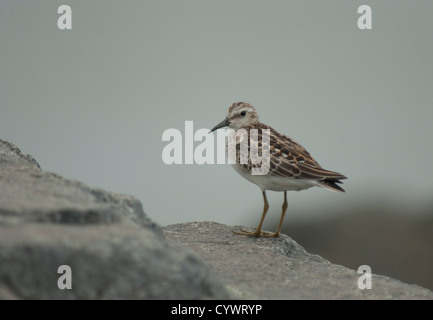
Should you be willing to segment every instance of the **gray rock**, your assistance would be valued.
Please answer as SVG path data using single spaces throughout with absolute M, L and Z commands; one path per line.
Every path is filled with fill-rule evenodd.
M 179 299 L 226 298 L 225 289 L 198 257 L 187 249 L 174 245 L 170 245 L 151 230 L 118 224 L 93 226 L 89 227 L 30 223 L 25 225 L 9 227 L 0 227 L 0 285 L 9 288 L 9 295 L 27 299 Z M 62 275 L 56 272 L 61 265 L 69 265 L 72 271 L 72 290 L 60 290 L 57 285 L 58 278 Z
M 238 228 L 211 222 L 178 224 L 162 228 L 157 225 L 144 213 L 141 203 L 133 197 L 111 193 L 97 188 L 91 188 L 79 182 L 65 179 L 55 174 L 43 171 L 33 157 L 24 154 L 13 144 L 0 140 L 0 299 L 223 299 L 232 298 L 255 299 L 433 299 L 433 292 L 417 286 L 406 284 L 385 276 L 373 275 L 371 290 L 360 290 L 357 285 L 360 274 L 353 270 L 338 265 L 334 265 L 319 256 L 310 254 L 286 234 L 276 239 L 251 238 L 235 235 L 231 232 Z M 59 278 L 58 267 L 66 264 L 72 268 L 72 289 L 59 290 L 57 284 Z
M 99 224 L 126 223 L 137 224 L 161 232 L 159 227 L 146 216 L 140 202 L 132 196 L 115 194 L 96 188 L 91 188 L 79 182 L 65 179 L 53 173 L 42 171 L 36 161 L 30 155 L 24 156 L 18 148 L 11 143 L 0 140 L 0 225 L 7 225 L 34 222 L 47 223 L 74 224 Z
M 145 214 L 139 201 L 131 196 L 120 195 L 89 187 L 79 182 L 65 179 L 55 174 L 42 171 L 39 165 L 31 156 L 25 155 L 13 144 L 0 140 L 0 299 L 224 299 L 230 297 L 222 283 L 212 273 L 209 267 L 191 250 L 167 242 L 158 226 Z M 72 289 L 59 290 L 57 283 L 60 276 L 57 272 L 60 265 L 69 265 L 72 271 Z
M 433 292 L 418 286 L 406 284 L 402 282 L 385 276 L 375 275 L 373 269 L 372 282 L 372 289 L 366 289 L 362 290 L 358 288 L 358 280 L 361 275 L 355 271 L 339 265 L 334 265 L 319 256 L 307 253 L 298 243 L 285 234 L 278 238 L 253 238 L 236 235 L 231 232 L 241 227 L 232 227 L 212 222 L 201 222 L 171 225 L 164 228 L 165 237 L 175 243 L 182 244 L 192 249 L 200 255 L 202 259 L 210 265 L 217 276 L 222 279 L 233 295 L 245 299 L 433 299 Z

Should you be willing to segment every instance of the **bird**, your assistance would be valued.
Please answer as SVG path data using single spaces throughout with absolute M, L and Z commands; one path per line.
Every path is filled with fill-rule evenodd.
M 232 165 L 236 172 L 249 181 L 255 184 L 261 189 L 264 203 L 262 215 L 257 228 L 253 231 L 241 229 L 234 234 L 252 237 L 279 237 L 288 205 L 287 198 L 287 192 L 292 190 L 301 191 L 315 186 L 338 192 L 346 192 L 340 185 L 343 179 L 348 179 L 345 175 L 322 168 L 309 152 L 299 143 L 269 126 L 260 122 L 256 109 L 250 104 L 246 102 L 235 102 L 228 107 L 226 118 L 211 129 L 210 132 L 227 127 L 231 128 L 235 141 L 235 158 Z M 284 200 L 280 220 L 275 232 L 268 232 L 261 229 L 269 208 L 266 191 L 284 192 Z M 254 174 L 254 170 L 260 167 L 257 162 L 251 160 L 251 152 L 254 148 L 265 157 L 267 152 L 269 167 L 260 174 Z M 248 151 L 250 155 L 246 161 L 241 161 L 245 154 L 242 150 L 242 144 L 244 140 L 248 141 Z M 228 149 L 228 139 L 226 139 L 226 152 Z M 245 140 L 239 133 L 245 133 Z M 255 130 L 256 136 L 252 135 Z M 260 166 L 263 167 L 264 160 Z

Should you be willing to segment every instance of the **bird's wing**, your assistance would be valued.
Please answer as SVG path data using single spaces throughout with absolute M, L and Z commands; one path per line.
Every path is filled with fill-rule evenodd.
M 259 129 L 270 129 L 269 144 L 270 157 L 269 161 L 270 165 L 268 175 L 270 175 L 302 179 L 317 180 L 334 180 L 345 179 L 346 177 L 339 173 L 323 169 L 307 150 L 294 140 L 286 136 L 281 134 L 272 128 L 266 125 L 260 124 Z M 264 156 L 262 152 L 263 148 L 262 130 L 258 130 L 258 141 L 254 141 L 254 139 L 250 139 L 252 144 L 257 143 L 260 155 Z M 250 160 L 248 164 L 243 167 L 251 171 L 251 167 L 258 167 L 259 165 L 253 165 Z

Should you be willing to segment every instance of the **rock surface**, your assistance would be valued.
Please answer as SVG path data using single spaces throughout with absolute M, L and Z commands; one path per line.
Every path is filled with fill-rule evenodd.
M 214 276 L 207 265 L 190 249 L 167 243 L 160 228 L 146 216 L 139 201 L 131 196 L 119 195 L 88 187 L 81 183 L 65 179 L 55 174 L 42 171 L 38 163 L 30 156 L 23 155 L 17 147 L 10 143 L 0 140 L 0 299 L 196 299 L 203 298 L 224 299 L 230 297 L 219 279 Z M 69 265 L 72 271 L 72 289 L 59 290 L 57 283 L 62 274 L 57 273 L 60 265 Z
M 286 235 L 276 239 L 257 239 L 234 235 L 232 231 L 237 228 L 210 222 L 179 224 L 160 228 L 145 214 L 139 201 L 131 196 L 114 194 L 103 190 L 89 187 L 79 182 L 68 180 L 52 173 L 42 171 L 38 163 L 30 155 L 25 155 L 13 144 L 0 140 L 0 299 L 228 299 L 232 298 L 251 299 L 433 299 L 433 292 L 414 285 L 409 285 L 384 276 L 372 275 L 372 290 L 360 290 L 357 285 L 360 274 L 353 270 L 333 264 L 318 256 L 307 253 L 299 244 Z M 72 273 L 72 289 L 60 290 L 57 285 L 59 278 L 58 268 L 63 265 L 71 266 Z
M 319 256 L 308 253 L 292 239 L 286 235 L 276 238 L 254 238 L 235 235 L 231 232 L 241 227 L 232 227 L 212 222 L 202 222 L 171 225 L 163 228 L 167 238 L 176 243 L 182 244 L 194 250 L 207 262 L 235 296 L 245 299 L 433 299 L 433 292 L 415 285 L 410 285 L 388 277 L 372 274 L 372 289 L 366 289 L 362 290 L 358 288 L 358 280 L 361 275 L 355 271 L 339 265 L 334 265 Z

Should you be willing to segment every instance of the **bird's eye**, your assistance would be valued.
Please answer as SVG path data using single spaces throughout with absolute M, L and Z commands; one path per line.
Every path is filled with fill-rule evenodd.
M 246 115 L 246 111 L 242 111 L 240 114 L 241 116 L 245 116 Z

